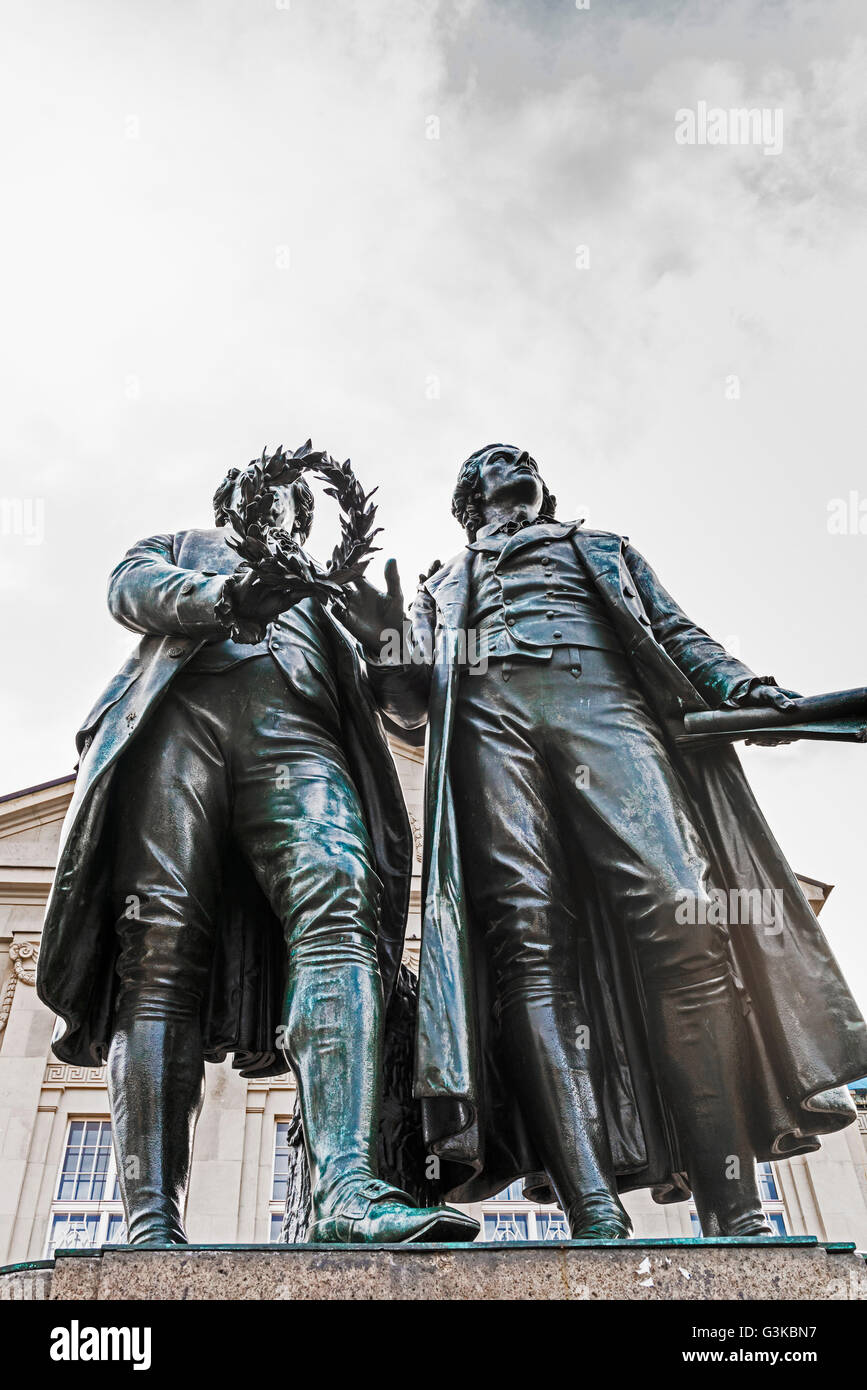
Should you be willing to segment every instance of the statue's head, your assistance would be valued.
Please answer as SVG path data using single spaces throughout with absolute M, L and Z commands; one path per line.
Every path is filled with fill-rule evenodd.
M 553 520 L 557 501 L 549 492 L 539 472 L 536 462 L 527 452 L 514 445 L 490 444 L 473 453 L 461 466 L 452 500 L 452 513 L 464 528 L 470 540 L 474 540 L 478 529 L 484 525 L 494 511 L 505 506 L 522 505 L 529 517 Z
M 287 530 L 299 545 L 304 545 L 312 527 L 314 507 L 314 498 L 311 489 L 303 478 L 298 478 L 293 482 L 272 485 L 273 501 L 269 524 Z M 243 471 L 233 467 L 226 475 L 214 494 L 213 502 L 216 526 L 231 524 L 230 510 L 237 505 L 239 481 Z M 254 460 L 250 468 L 262 461 Z

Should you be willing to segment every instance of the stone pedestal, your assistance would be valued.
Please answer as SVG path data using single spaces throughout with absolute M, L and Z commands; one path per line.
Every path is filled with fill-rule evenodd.
M 812 1236 L 762 1240 L 638 1240 L 610 1242 L 380 1246 L 190 1246 L 159 1250 L 114 1246 L 95 1251 L 58 1252 L 55 1260 L 10 1266 L 0 1271 L 0 1300 L 378 1300 L 708 1300 L 733 1299 L 867 1300 L 867 1261 L 848 1243 L 819 1244 Z

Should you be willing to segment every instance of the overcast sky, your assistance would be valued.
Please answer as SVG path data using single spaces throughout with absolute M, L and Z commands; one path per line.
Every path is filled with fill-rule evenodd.
M 224 472 L 270 445 L 313 442 L 353 461 L 363 482 L 381 484 L 381 520 L 411 593 L 418 571 L 463 545 L 448 504 L 458 462 L 490 439 L 528 446 L 559 500 L 560 516 L 628 534 L 690 614 L 758 671 L 808 693 L 865 684 L 865 534 L 828 531 L 834 498 L 867 499 L 863 414 L 867 375 L 867 72 L 863 0 L 731 0 L 725 4 L 558 0 L 490 3 L 395 0 L 153 0 L 146 5 L 90 0 L 4 5 L 2 116 L 2 357 L 0 593 L 4 663 L 0 792 L 48 780 L 72 769 L 74 728 L 133 642 L 105 611 L 105 577 L 129 544 L 147 534 L 210 524 L 210 495 Z M 745 750 L 744 761 L 773 827 L 798 872 L 837 885 L 822 920 L 863 1006 L 867 1006 L 865 831 L 866 748 L 801 744 L 789 750 Z M 782 111 L 782 148 L 677 143 L 675 112 L 700 106 Z M 309 549 L 327 555 L 337 528 L 326 498 Z

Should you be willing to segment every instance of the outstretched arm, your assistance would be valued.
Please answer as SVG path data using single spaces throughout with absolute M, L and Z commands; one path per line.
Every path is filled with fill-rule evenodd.
M 758 676 L 700 628 L 689 618 L 663 586 L 650 566 L 637 550 L 628 545 L 625 558 L 650 620 L 654 636 L 712 707 L 724 705 L 772 705 L 783 710 L 797 693 L 778 687 L 774 676 Z

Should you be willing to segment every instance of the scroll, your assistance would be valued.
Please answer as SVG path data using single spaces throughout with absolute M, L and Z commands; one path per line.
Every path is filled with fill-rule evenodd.
M 694 751 L 721 743 L 776 735 L 788 739 L 807 739 L 867 743 L 867 686 L 850 690 L 794 699 L 789 709 L 782 711 L 769 706 L 708 711 L 687 714 L 673 735 L 678 746 Z

